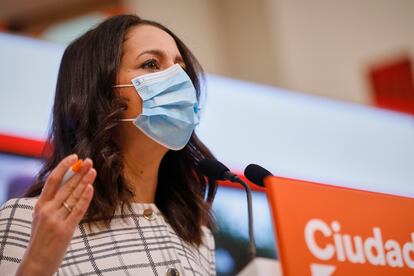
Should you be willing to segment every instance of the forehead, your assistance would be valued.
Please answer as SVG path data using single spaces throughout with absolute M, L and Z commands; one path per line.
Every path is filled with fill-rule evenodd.
M 166 32 L 154 26 L 148 25 L 142 25 L 133 27 L 127 32 L 123 46 L 124 53 L 129 52 L 138 53 L 146 50 L 155 49 L 159 49 L 164 51 L 172 55 L 179 55 L 179 51 L 173 37 Z

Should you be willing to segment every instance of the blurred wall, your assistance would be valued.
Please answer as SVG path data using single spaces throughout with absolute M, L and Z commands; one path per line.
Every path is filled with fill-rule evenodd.
M 279 38 L 284 76 L 284 85 L 289 88 L 360 103 L 369 103 L 370 99 L 369 89 L 366 82 L 368 68 L 372 65 L 404 53 L 414 57 L 414 0 L 350 0 L 340 1 L 318 0 L 265 0 L 269 5 L 267 10 L 271 13 L 270 17 L 273 21 L 274 32 Z
M 360 103 L 370 103 L 370 91 L 366 81 L 366 75 L 370 66 L 390 57 L 404 53 L 414 57 L 414 0 L 348 0 L 340 1 L 318 0 L 309 1 L 305 0 L 179 0 L 172 1 L 154 0 L 127 0 L 130 9 L 143 17 L 164 23 L 183 38 L 203 64 L 207 72 L 318 94 L 324 96 Z

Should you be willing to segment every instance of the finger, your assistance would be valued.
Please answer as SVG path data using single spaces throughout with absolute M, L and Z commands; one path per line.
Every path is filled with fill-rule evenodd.
M 38 202 L 41 203 L 45 201 L 47 201 L 53 198 L 59 188 L 61 180 L 66 172 L 78 159 L 77 155 L 76 154 L 72 154 L 63 159 L 57 166 L 50 174 L 47 179 L 39 198 Z
M 83 162 L 82 167 L 79 172 L 78 172 L 69 180 L 65 183 L 63 185 L 61 189 L 59 189 L 55 196 L 54 204 L 58 209 L 62 204 L 64 200 L 66 200 L 79 184 L 84 176 L 89 172 L 93 165 L 92 160 L 88 158 Z
M 71 208 L 73 209 L 76 204 L 80 199 L 82 194 L 83 193 L 86 186 L 94 181 L 96 176 L 96 172 L 94 169 L 90 169 L 88 173 L 82 178 L 81 183 L 78 184 L 74 190 L 70 195 L 64 202 Z M 68 211 L 65 206 L 62 205 L 60 212 L 62 217 L 66 217 L 68 215 Z
M 87 184 L 79 200 L 73 208 L 72 212 L 70 213 L 66 219 L 67 222 L 69 227 L 73 227 L 73 228 L 77 226 L 85 214 L 88 208 L 90 203 L 93 196 L 93 188 L 91 184 Z

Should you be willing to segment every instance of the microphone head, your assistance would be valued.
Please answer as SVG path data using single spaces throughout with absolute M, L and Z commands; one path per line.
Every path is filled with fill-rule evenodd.
M 260 166 L 256 164 L 250 164 L 245 168 L 244 173 L 245 177 L 250 181 L 259 186 L 264 187 L 264 181 L 263 183 L 264 178 L 268 176 L 272 176 L 272 173 Z
M 203 160 L 199 162 L 198 167 L 201 172 L 206 176 L 209 178 L 216 180 L 225 180 L 224 176 L 226 172 L 230 171 L 229 170 L 225 165 L 220 162 L 216 160 L 210 159 L 203 159 Z

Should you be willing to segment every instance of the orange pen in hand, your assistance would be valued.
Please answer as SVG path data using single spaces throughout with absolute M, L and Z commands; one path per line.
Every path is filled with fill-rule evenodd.
M 82 160 L 77 160 L 77 162 L 70 167 L 70 168 L 65 174 L 62 180 L 61 185 L 61 187 L 65 183 L 75 174 L 81 169 L 83 164 Z

